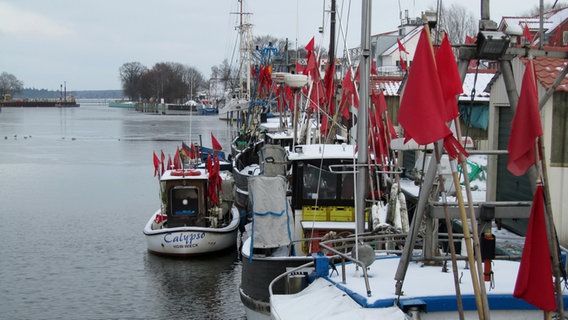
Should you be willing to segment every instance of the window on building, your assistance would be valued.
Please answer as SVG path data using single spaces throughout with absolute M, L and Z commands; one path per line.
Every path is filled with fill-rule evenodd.
M 553 111 L 551 144 L 551 166 L 556 167 L 568 167 L 568 92 L 555 92 L 553 96 Z

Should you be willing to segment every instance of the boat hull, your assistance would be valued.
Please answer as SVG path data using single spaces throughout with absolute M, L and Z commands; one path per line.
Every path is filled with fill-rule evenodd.
M 297 267 L 313 260 L 308 256 L 274 256 L 270 257 L 260 256 L 256 256 L 250 257 L 250 239 L 247 239 L 244 243 L 241 251 L 242 265 L 241 282 L 239 290 L 240 298 L 245 308 L 247 315 L 247 319 L 270 319 L 270 306 L 269 302 L 270 296 L 268 287 L 271 281 L 277 276 L 287 271 L 287 269 Z M 278 283 L 273 288 L 274 292 L 284 292 L 286 289 L 283 283 Z
M 237 208 L 231 208 L 232 219 L 228 226 L 221 228 L 191 227 L 161 228 L 163 229 L 152 230 L 152 224 L 159 211 L 156 212 L 148 221 L 144 229 L 144 233 L 146 237 L 148 251 L 157 255 L 182 257 L 187 256 L 204 255 L 210 253 L 236 248 L 236 242 L 238 230 L 239 218 L 239 214 Z

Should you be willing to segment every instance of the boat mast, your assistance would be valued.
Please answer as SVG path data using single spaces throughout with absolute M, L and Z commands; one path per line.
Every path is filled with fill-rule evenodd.
M 367 126 L 368 120 L 368 115 L 370 79 L 370 39 L 371 17 L 371 0 L 362 0 L 362 22 L 361 43 L 360 72 L 360 104 L 357 115 L 357 128 L 358 160 L 357 181 L 356 190 L 360 196 L 356 198 L 355 206 L 357 216 L 356 221 L 356 229 L 357 233 L 364 231 L 364 218 L 365 196 L 369 187 L 367 183 L 368 179 L 368 152 L 367 143 L 368 130 Z
M 250 52 L 251 35 L 250 30 L 251 26 L 250 21 L 250 13 L 243 12 L 243 6 L 244 0 L 238 0 L 240 4 L 239 15 L 239 27 L 238 25 L 239 33 L 240 62 L 239 71 L 239 98 L 250 99 Z M 246 91 L 244 91 L 243 84 L 243 73 L 247 74 L 246 75 Z M 245 70 L 243 70 L 243 63 L 247 64 Z

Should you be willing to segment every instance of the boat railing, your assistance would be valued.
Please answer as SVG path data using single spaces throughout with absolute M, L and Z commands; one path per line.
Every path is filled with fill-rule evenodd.
M 372 235 L 367 235 L 353 236 L 346 238 L 333 239 L 321 242 L 319 246 L 335 255 L 333 257 L 341 258 L 342 282 L 346 284 L 346 271 L 345 266 L 347 261 L 354 263 L 362 269 L 366 290 L 369 297 L 371 296 L 371 290 L 367 273 L 367 268 L 371 263 L 360 260 L 353 256 L 352 251 L 356 245 L 368 245 L 374 250 L 375 255 L 379 252 L 386 255 L 393 254 L 401 255 L 402 251 L 401 249 L 396 249 L 399 245 L 403 245 L 408 234 L 376 234 Z
M 269 286 L 269 296 L 273 296 L 273 287 L 277 282 L 282 280 L 283 278 L 288 276 L 301 270 L 312 267 L 316 264 L 315 263 L 314 260 L 294 268 L 290 269 L 274 278 L 270 283 Z

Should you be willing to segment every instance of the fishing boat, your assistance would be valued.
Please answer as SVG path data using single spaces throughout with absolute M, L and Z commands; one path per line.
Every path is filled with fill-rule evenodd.
M 209 99 L 203 99 L 201 100 L 200 100 L 198 105 L 197 108 L 197 113 L 200 115 L 210 115 L 217 114 L 218 110 L 216 106 L 214 105 L 214 101 Z
M 420 122 L 424 119 L 417 108 L 407 109 L 412 98 L 422 99 L 424 93 L 417 90 L 402 99 L 398 120 L 407 134 L 422 146 L 434 142 L 432 158 L 425 171 L 416 207 L 408 233 L 373 228 L 371 232 L 365 232 L 358 222 L 355 235 L 319 242 L 320 252 L 308 263 L 288 270 L 274 279 L 270 285 L 270 308 L 272 319 L 490 319 L 539 319 L 564 318 L 568 294 L 565 284 L 566 265 L 565 260 L 566 250 L 558 245 L 550 207 L 544 199 L 549 196 L 546 190 L 546 164 L 538 161 L 536 156 L 524 163 L 524 171 L 520 172 L 513 158 L 513 149 L 510 144 L 508 169 L 523 174 L 533 164 L 537 166 L 539 178 L 532 203 L 496 201 L 473 201 L 465 161 L 469 152 L 448 141 L 458 132 L 449 132 L 444 118 L 430 118 L 428 132 L 421 130 L 422 123 L 408 122 L 408 110 L 414 110 L 412 116 Z M 422 76 L 431 75 L 438 77 L 426 29 L 421 35 L 405 90 L 426 85 L 432 101 L 442 101 L 442 91 L 437 78 L 423 79 L 416 76 L 421 69 Z M 530 219 L 521 256 L 499 247 L 499 238 L 504 239 L 497 220 L 516 217 Z M 528 62 L 517 110 L 529 105 L 536 110 L 536 117 L 524 119 L 540 123 L 536 85 L 531 90 L 530 79 L 533 67 Z M 442 139 L 446 151 L 450 156 L 451 176 L 456 189 L 452 200 L 448 197 L 441 171 Z M 357 185 L 366 186 L 368 174 L 363 164 L 366 157 L 358 157 Z M 370 16 L 364 15 L 362 39 L 367 39 L 370 26 Z M 356 203 L 358 221 L 365 221 L 363 213 L 364 203 L 359 197 Z M 429 134 L 433 130 L 439 130 L 440 137 L 433 137 L 429 143 L 423 133 Z M 366 105 L 363 98 L 359 111 L 360 119 L 365 119 Z M 371 13 L 370 0 L 363 2 L 363 12 Z M 464 181 L 462 186 L 458 172 L 458 161 L 462 166 Z M 530 150 L 539 139 L 537 134 L 527 145 Z M 359 150 L 366 150 L 366 138 L 360 139 Z M 520 130 L 532 131 L 535 126 L 524 125 Z M 365 97 L 365 82 L 362 78 L 361 96 Z M 368 58 L 361 56 L 361 64 L 366 65 Z M 452 225 L 458 223 L 461 229 L 458 233 Z M 362 52 L 369 48 L 362 40 Z M 365 137 L 365 131 L 361 130 L 357 135 Z M 494 155 L 503 154 L 497 151 L 487 153 Z M 482 6 L 482 17 L 489 17 L 484 11 Z M 463 194 L 467 194 L 468 202 L 464 201 Z M 504 72 L 511 76 L 508 69 L 504 67 Z M 431 72 L 424 72 L 426 64 Z M 414 99 L 413 105 L 422 104 Z M 435 122 L 443 124 L 437 128 Z M 516 117 L 512 125 L 514 130 Z
M 164 170 L 160 175 L 159 168 L 156 169 L 159 176 L 161 203 L 160 207 L 150 218 L 146 224 L 143 231 L 146 236 L 148 251 L 154 254 L 167 256 L 184 257 L 214 253 L 236 247 L 239 219 L 239 212 L 233 205 L 232 191 L 234 182 L 231 173 L 227 171 L 221 171 L 218 159 L 211 157 L 205 168 L 181 168 Z M 154 161 L 155 167 L 159 167 L 160 161 L 154 154 Z

